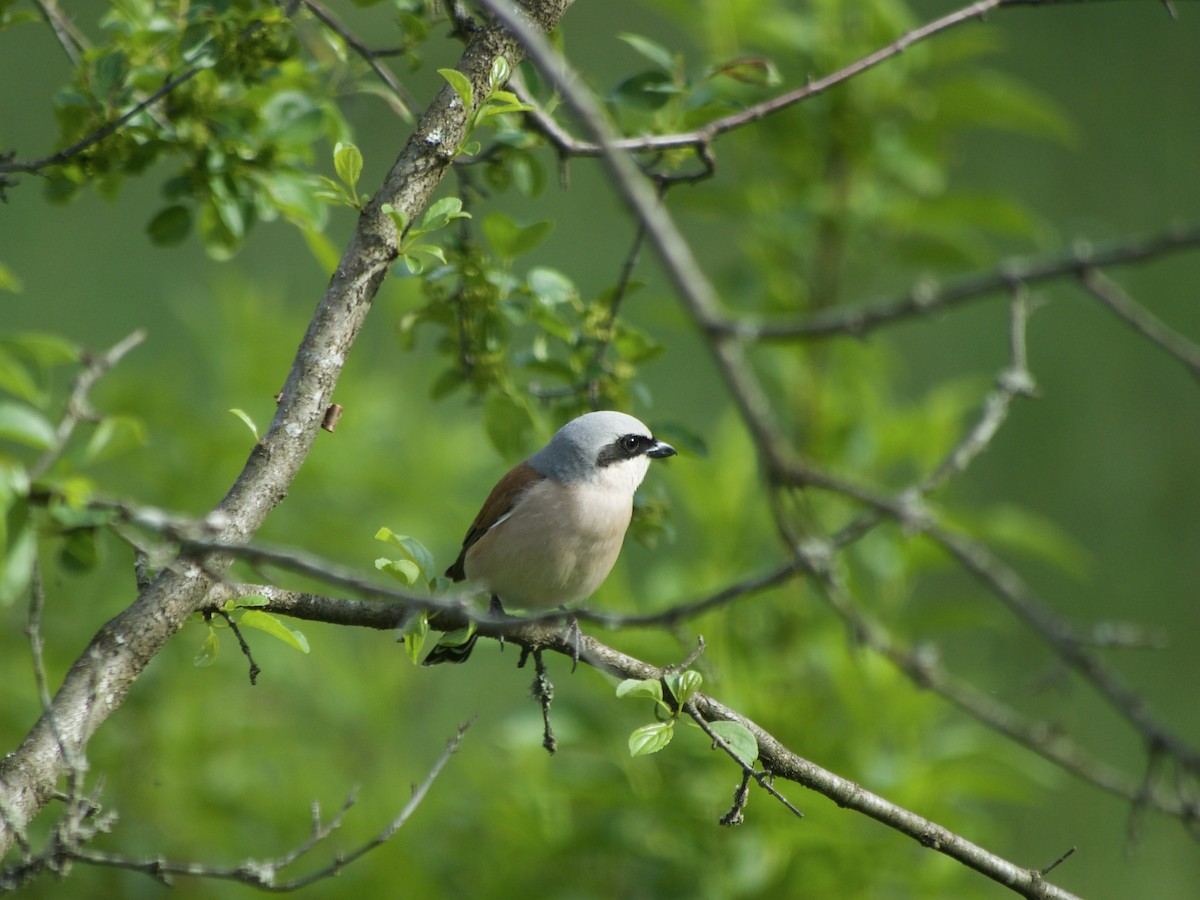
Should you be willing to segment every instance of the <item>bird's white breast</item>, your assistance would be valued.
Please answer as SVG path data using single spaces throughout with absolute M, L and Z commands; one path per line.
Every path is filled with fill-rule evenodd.
M 631 516 L 633 493 L 647 470 L 648 460 L 641 458 L 600 469 L 591 481 L 565 485 L 547 478 L 530 486 L 513 508 L 510 515 L 483 535 L 466 553 L 465 571 L 467 578 L 494 594 L 509 608 L 547 608 L 578 602 L 590 596 L 608 575 L 620 551 Z

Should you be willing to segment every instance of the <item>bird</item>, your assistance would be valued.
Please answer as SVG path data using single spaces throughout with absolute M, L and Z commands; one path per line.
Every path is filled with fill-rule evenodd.
M 648 426 L 632 416 L 616 411 L 595 411 L 576 417 L 561 427 L 543 448 L 507 472 L 490 492 L 466 534 L 457 558 L 444 574 L 454 582 L 468 581 L 491 595 L 491 612 L 503 614 L 503 604 L 532 611 L 568 606 L 589 598 L 607 577 L 619 554 L 632 514 L 633 497 L 652 461 L 676 455 L 675 447 L 654 438 Z M 474 632 L 464 644 L 436 646 L 422 664 L 464 663 L 478 638 Z

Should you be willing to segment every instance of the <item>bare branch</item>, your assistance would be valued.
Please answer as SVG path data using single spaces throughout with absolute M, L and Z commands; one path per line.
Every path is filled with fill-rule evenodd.
M 416 106 L 415 101 L 390 70 L 379 61 L 380 54 L 370 48 L 324 6 L 316 0 L 303 0 L 303 5 L 307 9 L 331 31 L 338 35 L 349 47 L 365 61 L 375 74 L 395 96 L 405 121 L 411 121 Z
M 456 750 L 471 722 L 462 724 L 421 782 L 414 786 L 412 795 L 391 821 L 375 836 L 348 853 L 337 852 L 332 862 L 320 869 L 302 877 L 280 880 L 283 871 L 327 839 L 341 825 L 356 797 L 352 794 L 339 811 L 328 823 L 322 823 L 318 806 L 314 804 L 311 836 L 294 849 L 276 858 L 267 860 L 247 860 L 235 868 L 214 866 L 190 862 L 173 862 L 161 858 L 137 859 L 89 850 L 78 850 L 70 855 L 73 860 L 92 865 L 118 868 L 145 873 L 169 884 L 172 876 L 181 875 L 239 882 L 269 892 L 277 893 L 290 892 L 332 878 L 366 854 L 390 840 L 404 825 L 423 801 L 430 788 Z
M 169 79 L 156 91 L 138 103 L 120 117 L 105 125 L 66 148 L 48 156 L 28 162 L 9 160 L 0 161 L 0 175 L 11 173 L 37 174 L 43 169 L 66 162 L 118 131 L 135 118 L 206 68 L 205 66 L 191 66 L 178 75 Z
M 1200 346 L 1184 338 L 1135 301 L 1114 282 L 1096 268 L 1088 267 L 1079 272 L 1080 283 L 1115 314 L 1144 336 L 1185 365 L 1196 379 L 1200 381 Z
M 88 404 L 88 397 L 96 382 L 122 359 L 126 354 L 144 341 L 145 331 L 138 329 L 103 353 L 98 355 L 85 354 L 85 367 L 74 379 L 66 401 L 66 413 L 57 426 L 53 443 L 30 468 L 31 478 L 35 480 L 47 472 L 60 457 L 75 429 L 81 421 L 92 418 L 92 413 Z
M 80 63 L 81 55 L 87 48 L 87 42 L 74 26 L 68 17 L 63 15 L 55 0 L 35 0 L 35 4 L 50 27 L 72 65 L 77 67 Z
M 692 131 L 674 134 L 605 139 L 598 138 L 588 122 L 595 143 L 577 140 L 550 116 L 539 108 L 528 114 L 532 125 L 551 142 L 562 156 L 604 156 L 607 152 L 606 147 L 631 153 L 656 152 L 693 147 L 711 173 L 711 143 L 720 135 L 746 126 L 831 89 L 896 56 L 918 43 L 958 25 L 986 17 L 987 13 L 1001 6 L 1040 2 L 1047 5 L 1057 2 L 1076 2 L 1076 0 L 980 0 L 902 35 L 890 43 L 836 71 L 771 99 L 707 123 Z M 519 87 L 521 99 L 525 102 L 533 102 L 526 91 Z M 489 9 L 496 10 L 492 2 L 484 2 Z
M 794 322 L 754 323 L 730 320 L 709 323 L 715 330 L 733 333 L 745 339 L 778 340 L 819 339 L 843 335 L 862 336 L 880 326 L 946 309 L 999 292 L 1010 292 L 1018 285 L 1032 285 L 1071 276 L 1079 277 L 1087 271 L 1144 262 L 1200 247 L 1200 223 L 1170 229 L 1158 235 L 1121 241 L 1096 249 L 1077 244 L 1065 253 L 1029 260 L 1007 260 L 992 272 L 972 276 L 945 286 L 929 281 L 917 284 L 901 297 L 869 303 L 859 307 L 844 306 L 829 308 Z

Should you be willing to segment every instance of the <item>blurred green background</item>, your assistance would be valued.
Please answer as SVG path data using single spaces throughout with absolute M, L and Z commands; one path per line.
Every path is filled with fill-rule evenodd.
M 306 836 L 310 801 L 330 815 L 355 786 L 360 800 L 332 842 L 346 849 L 377 831 L 406 799 L 461 720 L 476 722 L 426 801 L 398 837 L 307 895 L 625 897 L 1001 897 L 1006 891 L 886 829 L 789 784 L 780 789 L 808 815 L 802 823 L 757 793 L 739 830 L 718 828 L 737 777 L 695 734 L 684 734 L 662 755 L 630 760 L 624 741 L 650 710 L 615 699 L 601 675 L 552 661 L 559 755 L 540 750 L 540 719 L 514 655 L 485 647 L 463 668 L 413 669 L 390 636 L 304 623 L 311 656 L 259 639 L 260 685 L 248 687 L 244 663 L 228 640 L 211 669 L 192 666 L 206 631 L 197 622 L 175 638 L 92 742 L 89 759 L 121 821 L 104 848 L 229 864 L 284 852 Z M 327 279 L 296 231 L 281 223 L 258 227 L 232 262 L 211 262 L 196 241 L 155 249 L 144 234 L 170 167 L 160 166 L 107 202 L 88 192 L 67 207 L 46 204 L 36 178 L 24 177 L 0 210 L 0 257 L 24 282 L 21 294 L 0 294 L 4 331 L 55 331 L 99 349 L 144 326 L 150 338 L 96 389 L 96 405 L 144 420 L 146 445 L 92 471 L 105 490 L 186 514 L 203 514 L 224 494 L 251 448 L 247 429 L 226 410 L 238 406 L 265 427 L 292 355 Z M 1196 642 L 1200 641 L 1200 399 L 1187 372 L 1067 281 L 1035 290 L 1028 351 L 1040 398 L 1018 403 L 1007 426 L 950 495 L 958 513 L 1020 508 L 1052 521 L 1079 551 L 1074 572 L 1033 555 L 1020 568 L 1054 611 L 1074 621 L 1131 620 L 1170 637 L 1165 649 L 1105 654 L 1165 722 L 1198 743 Z M 811 759 L 1025 866 L 1044 866 L 1075 845 L 1080 848 L 1051 879 L 1087 897 L 1180 897 L 1200 894 L 1200 853 L 1178 824 L 1150 812 L 1129 840 L 1129 805 L 1079 783 L 921 694 L 874 657 L 853 648 L 814 592 L 794 585 L 691 622 L 678 637 L 633 631 L 606 635 L 617 646 L 661 664 L 681 659 L 697 631 L 706 635 L 705 687 Z M 1035 224 L 1016 234 L 961 235 L 978 253 L 936 263 L 938 274 L 989 266 L 1002 256 L 1115 240 L 1196 219 L 1200 185 L 1200 8 L 1181 2 L 1176 22 L 1155 2 L 1007 9 L 969 27 L 997 44 L 978 64 L 1023 82 L 1056 103 L 1071 127 L 1065 141 L 977 128 L 954 133 L 943 178 L 957 191 L 998 193 L 1033 210 Z M 418 537 L 448 564 L 484 492 L 507 464 L 484 441 L 477 406 L 460 393 L 434 403 L 428 391 L 443 364 L 427 334 L 402 352 L 396 325 L 420 301 L 416 280 L 394 277 L 384 289 L 337 391 L 346 413 L 336 434 L 322 436 L 287 499 L 260 534 L 366 570 L 385 549 L 371 538 L 380 525 Z M 643 490 L 670 499 L 677 539 L 649 548 L 632 541 L 594 604 L 619 609 L 667 607 L 768 567 L 779 555 L 752 453 L 709 362 L 651 261 L 623 312 L 669 348 L 640 374 L 654 402 L 634 411 L 651 423 L 683 423 L 706 436 L 710 452 L 655 467 Z M 943 566 L 914 581 L 902 601 L 866 595 L 863 602 L 905 636 L 935 640 L 949 665 L 1005 700 L 1062 725 L 1081 742 L 1138 777 L 1146 758 L 1137 738 L 967 578 Z M 801 349 L 863 371 L 854 398 L 881 418 L 931 406 L 939 390 L 956 395 L 964 424 L 1007 359 L 1004 300 L 994 297 L 891 329 L 861 345 Z M 672 208 L 731 307 L 787 277 L 766 269 L 775 250 L 750 236 L 793 200 L 785 169 L 755 172 L 761 142 L 812 139 L 797 111 L 719 141 L 717 179 L 672 194 Z M 684 4 L 579 1 L 566 19 L 566 52 L 599 89 L 611 88 L 637 61 L 616 32 L 638 32 L 701 59 L 706 47 L 772 54 L 789 79 L 803 76 L 769 45 L 770 23 L 741 31 L 755 4 L 707 4 L 686 30 L 676 20 Z M 516 219 L 554 218 L 555 234 L 532 258 L 565 271 L 588 293 L 613 283 L 632 231 L 596 163 L 576 160 L 567 192 L 554 182 L 536 202 L 506 194 L 496 202 Z M 50 100 L 70 71 L 48 28 L 27 26 L 0 37 L 0 148 L 39 157 L 56 141 Z M 135 592 L 128 550 L 111 540 L 98 574 L 49 573 L 45 630 L 51 683 Z M 1141 302 L 1186 335 L 1200 336 L 1200 253 L 1111 273 Z M 13 748 L 37 716 L 21 603 L 0 611 L 0 746 Z M 856 301 L 900 294 L 933 263 L 852 244 L 841 295 Z M 377 184 L 409 131 L 377 100 L 355 97 L 343 106 L 367 161 L 361 188 Z M 66 882 L 41 881 L 29 895 L 159 896 L 163 888 L 144 876 L 81 868 Z M 422 106 L 441 83 L 433 70 L 457 59 L 457 43 L 438 39 L 406 84 Z M 179 896 L 246 895 L 245 887 L 179 879 Z M 375 43 L 390 39 L 369 11 L 340 10 Z M 351 232 L 352 214 L 335 210 L 326 233 L 339 248 Z M 87 28 L 104 10 L 94 1 L 69 10 Z M 922 1 L 913 22 L 952 8 Z

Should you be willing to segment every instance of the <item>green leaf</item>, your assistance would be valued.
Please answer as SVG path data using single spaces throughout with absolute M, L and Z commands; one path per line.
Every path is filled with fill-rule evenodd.
M 93 486 L 89 480 L 76 478 L 61 481 L 54 487 L 63 494 L 64 500 L 54 499 L 48 507 L 48 511 L 52 519 L 63 527 L 63 531 L 94 528 L 108 524 L 118 515 L 115 509 L 98 509 L 85 505 L 91 497 Z
M 661 45 L 643 36 L 632 33 L 622 33 L 617 36 L 645 58 L 666 71 L 673 71 L 677 66 L 676 59 L 670 51 Z
M 647 71 L 627 78 L 620 82 L 614 90 L 611 99 L 620 106 L 644 112 L 653 112 L 663 107 L 670 99 L 670 94 L 678 91 L 678 87 L 668 74 L 656 71 Z
M 625 679 L 616 687 L 616 694 L 617 698 L 634 697 L 648 698 L 657 702 L 661 702 L 663 698 L 662 683 L 656 679 L 647 679 L 643 680 L 633 679 Z
M 387 203 L 383 203 L 380 208 L 382 212 L 390 217 L 394 222 L 398 232 L 403 235 L 409 227 L 410 222 L 408 214 L 404 211 L 395 207 Z
M 60 552 L 60 560 L 66 570 L 80 573 L 88 571 L 95 567 L 100 560 L 100 550 L 95 527 L 67 530 L 63 536 L 64 542 Z
M 210 623 L 208 631 L 208 634 L 202 645 L 201 649 L 194 659 L 193 664 L 197 667 L 208 667 L 215 661 L 219 648 L 219 640 L 215 631 Z
M 1 402 L 0 407 L 0 437 L 43 450 L 53 446 L 56 439 L 55 427 L 37 411 L 26 405 L 12 402 Z
M 434 381 L 430 388 L 430 397 L 434 400 L 439 400 L 465 384 L 467 380 L 461 369 L 456 366 L 443 371 Z
M 12 354 L 0 349 L 0 389 L 33 405 L 42 405 L 45 401 L 45 396 L 30 369 Z
M 476 632 L 477 626 L 472 622 L 465 627 L 451 632 L 444 633 L 438 641 L 436 647 L 459 647 L 465 645 Z
M 265 218 L 274 215 L 271 206 L 291 222 L 304 227 L 323 228 L 329 212 L 314 188 L 313 176 L 288 171 L 261 173 L 257 178 L 270 202 L 270 206 L 260 209 L 259 215 Z M 350 203 L 356 208 L 356 203 Z
M 4 263 L 0 263 L 0 290 L 8 291 L 14 293 L 18 293 L 22 291 L 23 285 L 19 277 Z
M 227 410 L 241 420 L 249 429 L 254 436 L 256 441 L 260 440 L 258 430 L 255 424 L 248 414 L 242 410 L 237 408 Z
M 755 57 L 748 57 L 733 60 L 715 68 L 710 74 L 727 76 L 737 81 L 762 87 L 773 87 L 779 85 L 782 80 L 779 72 L 774 63 L 767 59 Z
M 325 113 L 305 93 L 298 91 L 283 91 L 273 95 L 258 111 L 267 136 L 278 142 L 286 144 L 310 144 L 322 137 L 324 133 Z
M 1080 580 L 1085 579 L 1092 566 L 1093 560 L 1089 550 L 1053 521 L 1014 504 L 997 504 L 973 521 L 973 525 L 980 535 L 991 543 L 1002 545 L 1035 559 L 1040 559 L 1059 568 Z
M 740 723 L 729 721 L 718 721 L 709 724 L 711 731 L 718 735 L 738 758 L 747 765 L 752 765 L 758 759 L 759 751 L 756 739 L 751 731 Z
M 94 484 L 90 479 L 80 476 L 69 476 L 56 479 L 52 482 L 52 489 L 62 497 L 51 502 L 50 511 L 55 520 L 69 527 L 85 526 L 104 524 L 111 520 L 112 515 L 109 511 L 86 509 L 85 504 L 89 502 L 94 492 Z
M 309 645 L 303 633 L 288 626 L 275 616 L 256 609 L 247 609 L 241 616 L 238 621 L 239 626 L 254 628 L 264 632 L 280 640 L 286 644 L 304 653 L 309 653 Z
M 532 412 L 528 404 L 503 393 L 494 393 L 486 402 L 484 412 L 484 425 L 492 444 L 505 459 L 513 460 L 526 456 L 532 447 L 535 433 L 535 423 Z
M 45 367 L 68 364 L 74 364 L 80 362 L 82 355 L 79 345 L 57 335 L 32 332 L 23 334 L 7 335 L 0 342 L 17 349 L 31 358 L 39 365 Z
M 406 654 L 414 665 L 419 664 L 423 648 L 429 633 L 428 612 L 422 611 L 419 615 L 415 616 L 405 627 L 402 632 Z
M 443 198 L 437 201 L 426 210 L 420 225 L 420 233 L 427 233 L 440 229 L 453 220 L 459 218 L 471 218 L 470 213 L 462 212 L 462 202 L 460 198 L 451 196 Z
M 530 252 L 542 243 L 553 230 L 553 223 L 549 221 L 539 221 L 526 226 L 521 226 L 505 214 L 497 211 L 487 215 L 483 222 L 483 231 L 489 243 L 499 256 L 510 260 Z
M 335 145 L 334 152 L 334 164 L 336 173 L 343 183 L 350 188 L 352 192 L 356 190 L 356 186 L 361 175 L 363 164 L 362 154 L 354 144 L 340 142 Z
M 382 527 L 374 534 L 375 539 L 395 547 L 405 554 L 405 557 L 418 565 L 422 573 L 427 577 L 431 577 L 435 568 L 433 555 L 423 544 L 420 540 L 410 536 L 396 534 L 386 527 Z
M 497 56 L 493 62 L 489 76 L 489 86 L 494 93 L 502 86 L 508 82 L 510 75 L 510 67 L 507 59 L 502 56 Z
M 532 199 L 538 197 L 545 188 L 546 180 L 545 170 L 539 160 L 531 154 L 522 152 L 514 157 L 511 164 L 513 182 L 521 194 Z
M 931 91 L 937 105 L 937 118 L 952 127 L 972 125 L 1027 134 L 1067 143 L 1074 139 L 1075 131 L 1068 118 L 1049 96 L 1038 91 L 1013 77 L 997 71 L 974 67 L 965 69 L 963 73 L 934 85 Z
M 311 254 L 321 269 L 327 276 L 331 276 L 335 271 L 340 260 L 340 251 L 326 235 L 313 228 L 302 228 L 302 233 Z
M 620 328 L 613 343 L 620 356 L 628 362 L 636 364 L 644 363 L 661 355 L 666 349 L 664 345 L 656 341 L 643 331 L 626 325 Z
M 22 502 L 13 505 L 8 512 L 5 522 L 8 539 L 0 565 L 0 606 L 5 606 L 22 596 L 31 578 L 37 554 L 36 531 L 26 503 Z
M 670 743 L 674 734 L 674 719 L 663 722 L 657 722 L 642 726 L 634 730 L 629 737 L 628 744 L 631 756 L 635 757 L 660 751 Z
M 543 267 L 537 267 L 531 269 L 527 277 L 527 284 L 532 294 L 547 305 L 555 305 L 568 301 L 577 295 L 576 287 L 568 277 L 556 270 Z
M 97 97 L 102 100 L 110 99 L 124 83 L 129 73 L 129 60 L 125 53 L 119 50 L 109 50 L 95 60 L 91 81 L 91 87 Z
M 441 247 L 431 244 L 422 243 L 408 247 L 405 252 L 408 255 L 422 254 L 438 260 L 444 265 L 446 262 L 445 254 Z
M 465 111 L 470 112 L 473 104 L 473 89 L 469 80 L 465 75 L 456 69 L 448 68 L 442 68 L 437 71 L 450 85 L 458 96 Z
M 674 698 L 677 709 L 681 709 L 686 702 L 699 690 L 703 680 L 701 674 L 693 669 L 680 673 L 672 673 L 664 676 L 663 680 L 667 689 Z
M 177 204 L 166 207 L 154 216 L 146 226 L 146 232 L 153 243 L 159 246 L 174 246 L 183 242 L 191 232 L 192 226 L 192 215 L 190 210 L 185 206 Z
M 421 576 L 421 571 L 419 566 L 411 560 L 393 560 L 385 558 L 380 558 L 375 561 L 376 569 L 391 576 L 406 586 L 412 586 Z
M 103 418 L 93 432 L 84 450 L 84 460 L 90 462 L 112 457 L 143 444 L 146 438 L 146 427 L 140 420 L 132 417 L 116 415 Z

